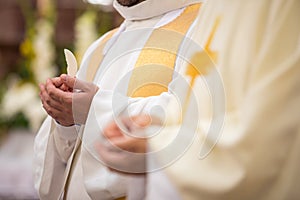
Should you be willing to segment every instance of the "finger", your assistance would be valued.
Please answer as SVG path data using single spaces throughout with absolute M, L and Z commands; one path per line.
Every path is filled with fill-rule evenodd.
M 63 83 L 62 79 L 59 77 L 54 77 L 56 78 L 52 78 L 50 79 L 55 86 L 55 87 L 60 88 Z
M 63 108 L 62 104 L 54 99 L 51 98 L 48 94 L 45 89 L 45 87 L 46 86 L 42 85 L 39 87 L 41 88 L 40 97 L 42 101 L 42 102 L 46 102 L 49 106 L 54 108 L 60 111 L 64 110 L 63 109 Z
M 57 119 L 59 115 L 59 113 L 60 113 L 62 112 L 56 109 L 57 108 L 52 107 L 48 104 L 47 103 L 47 102 L 42 100 L 42 104 L 44 109 L 48 114 L 49 115 L 53 118 L 57 120 Z
M 86 91 L 90 91 L 93 87 L 94 88 L 92 83 L 85 81 L 79 79 L 74 77 L 69 76 L 65 76 L 64 83 L 68 86 L 74 89 L 76 89 L 86 92 Z
M 61 74 L 60 77 L 63 81 L 65 78 L 66 78 L 67 74 Z
M 137 150 L 136 145 L 139 141 L 140 143 L 139 139 L 134 138 L 130 137 L 120 137 L 116 138 L 110 139 L 111 144 L 116 147 L 123 150 L 130 152 L 134 152 L 136 153 L 140 152 L 140 149 L 138 149 Z
M 41 83 L 40 85 L 39 83 L 40 93 L 39 94 L 41 98 L 42 93 L 42 91 L 43 93 L 45 89 L 45 85 Z
M 116 136 L 121 136 L 123 135 L 121 131 L 115 121 L 114 121 L 110 123 L 109 123 L 104 130 L 104 132 L 103 133 L 105 137 L 109 138 L 118 137 Z
M 44 109 L 48 114 L 49 115 L 58 122 L 62 125 L 65 126 L 69 126 L 74 125 L 74 121 L 73 118 L 69 118 L 65 116 L 66 112 L 61 110 L 56 107 L 50 106 L 47 102 L 42 99 L 42 104 Z
M 61 77 L 64 83 L 65 84 L 70 88 L 74 89 L 75 81 L 76 83 L 76 78 L 74 77 L 69 76 L 65 74 L 62 74 Z
M 67 92 L 68 90 L 68 92 L 72 92 L 72 89 L 68 87 L 68 86 L 63 83 L 59 88 L 63 91 Z
M 68 92 L 65 92 L 61 90 L 56 88 L 51 82 L 47 80 L 46 89 L 47 92 L 50 97 L 63 104 L 71 104 L 72 102 L 72 93 Z

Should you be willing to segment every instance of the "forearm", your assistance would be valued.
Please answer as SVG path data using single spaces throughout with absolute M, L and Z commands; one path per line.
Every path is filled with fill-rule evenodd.
M 74 149 L 75 144 L 78 137 L 79 127 L 76 127 L 75 125 L 68 127 L 62 126 L 55 122 L 55 129 L 53 132 L 54 141 L 56 150 L 57 150 L 58 155 L 62 162 L 67 163 Z
M 56 135 L 56 127 L 55 123 L 51 117 L 48 117 L 44 122 L 39 131 L 35 139 L 34 148 L 34 165 L 35 183 L 35 187 L 37 190 L 41 199 L 58 199 L 58 198 L 62 191 L 64 181 L 64 177 L 66 166 L 67 154 L 62 155 L 58 152 L 63 150 L 67 145 L 62 145 L 62 147 L 57 148 L 58 144 L 56 141 L 58 137 L 54 135 Z M 73 144 L 68 148 L 72 149 L 71 148 Z

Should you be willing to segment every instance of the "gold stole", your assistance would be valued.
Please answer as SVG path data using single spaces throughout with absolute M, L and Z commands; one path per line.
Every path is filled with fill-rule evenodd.
M 168 24 L 160 28 L 154 30 L 145 45 L 136 63 L 135 68 L 132 73 L 128 88 L 127 95 L 133 97 L 142 97 L 155 96 L 168 91 L 168 86 L 172 79 L 174 69 L 178 50 L 186 34 L 197 15 L 200 8 L 200 4 L 194 4 L 186 8 L 180 16 Z
M 112 38 L 114 34 L 118 29 L 113 29 L 115 30 L 110 31 L 103 39 L 95 50 L 90 59 L 86 74 L 86 80 L 90 82 L 92 82 L 101 63 L 103 58 L 103 50 L 108 41 Z M 74 147 L 74 151 L 70 158 L 69 162 L 66 168 L 66 175 L 64 187 L 63 189 L 64 193 L 63 199 L 66 200 L 67 198 L 66 194 L 67 195 L 70 182 L 70 177 L 73 172 L 74 168 L 74 166 L 78 161 L 81 149 L 82 137 L 83 136 L 78 136 Z M 84 130 L 81 127 L 79 133 L 83 133 Z
M 199 11 L 201 4 L 194 4 L 187 7 L 180 16 L 168 24 L 154 30 L 147 41 L 138 58 L 131 76 L 128 86 L 127 95 L 131 97 L 142 97 L 155 96 L 167 91 L 168 89 L 168 84 L 171 82 L 175 65 L 177 55 L 180 45 L 191 25 L 195 19 Z M 92 56 L 87 69 L 86 80 L 91 81 L 93 80 L 103 58 L 103 49 L 116 30 L 114 30 L 108 34 L 97 48 Z
M 104 48 L 107 43 L 113 36 L 117 31 L 119 29 L 117 28 L 108 33 L 104 39 L 103 39 L 95 50 L 93 54 L 91 55 L 91 59 L 90 59 L 86 74 L 86 80 L 90 82 L 92 82 L 93 81 L 97 71 L 99 67 L 100 66 L 103 59 L 103 52 Z
M 187 7 L 180 16 L 168 24 L 153 31 L 141 52 L 136 63 L 129 82 L 127 94 L 131 97 L 146 97 L 158 95 L 164 92 L 168 91 L 168 84 L 171 82 L 178 52 L 180 45 L 191 25 L 195 19 L 199 11 L 201 4 L 194 4 Z M 91 56 L 86 74 L 86 81 L 93 81 L 97 71 L 100 66 L 103 59 L 103 50 L 108 41 L 112 38 L 117 29 L 115 29 L 107 34 L 107 35 L 102 41 Z M 70 165 L 76 164 L 80 150 L 81 142 L 78 142 L 75 147 L 76 148 Z M 69 179 L 70 173 L 72 173 L 73 168 L 71 165 L 67 178 L 65 188 L 65 195 L 69 184 Z M 116 199 L 119 200 L 125 200 L 125 197 Z M 135 70 L 139 68 L 143 70 Z

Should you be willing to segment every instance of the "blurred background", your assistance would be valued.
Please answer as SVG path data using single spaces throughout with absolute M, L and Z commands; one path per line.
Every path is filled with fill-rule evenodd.
M 46 115 L 42 108 L 38 94 L 38 84 L 46 81 L 47 78 L 56 76 L 66 72 L 66 66 L 63 49 L 67 48 L 74 52 L 79 63 L 85 51 L 90 44 L 100 36 L 109 30 L 119 25 L 123 19 L 108 5 L 92 4 L 82 0 L 0 0 L 0 199 L 38 199 L 36 192 L 33 187 L 32 165 L 33 149 L 33 141 L 36 133 Z M 107 4 L 111 0 L 97 0 L 97 3 Z

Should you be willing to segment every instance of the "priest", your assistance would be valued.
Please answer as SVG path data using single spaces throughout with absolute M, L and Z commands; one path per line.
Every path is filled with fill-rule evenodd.
M 131 198 L 128 189 L 127 177 L 112 172 L 102 163 L 94 149 L 95 140 L 105 144 L 104 138 L 99 134 L 110 121 L 119 119 L 119 115 L 128 116 L 155 111 L 155 106 L 166 107 L 172 95 L 170 88 L 176 80 L 176 74 L 182 69 L 177 64 L 182 58 L 178 55 L 182 43 L 195 26 L 194 21 L 200 8 L 200 0 L 182 0 L 178 1 L 170 0 L 114 0 L 114 8 L 126 19 L 120 27 L 106 34 L 90 46 L 85 54 L 76 78 L 64 75 L 50 79 L 44 84 L 40 85 L 40 95 L 44 108 L 49 115 L 41 127 L 36 137 L 34 146 L 35 156 L 34 164 L 35 178 L 35 185 L 41 199 L 69 199 L 73 200 L 98 199 L 116 199 L 126 197 Z M 135 178 L 140 182 L 144 182 L 143 176 Z M 142 198 L 143 192 L 135 198 Z M 137 167 L 138 172 L 144 167 Z

